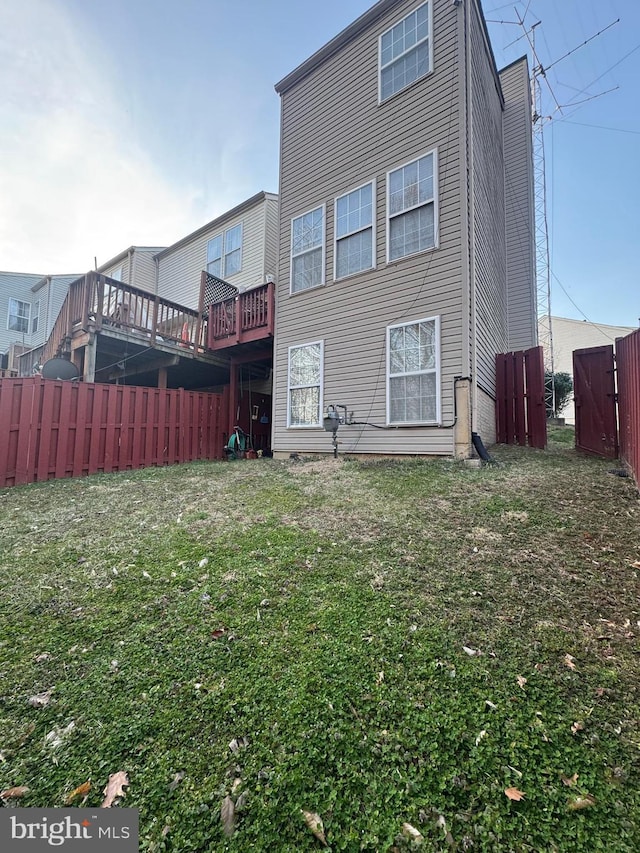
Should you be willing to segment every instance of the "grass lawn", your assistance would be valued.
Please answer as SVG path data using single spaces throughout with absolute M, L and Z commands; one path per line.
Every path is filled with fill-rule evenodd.
M 27 787 L 21 798 L 4 795 L 4 806 L 100 806 L 110 774 L 125 772 L 129 783 L 120 806 L 139 808 L 142 851 L 310 851 L 323 849 L 302 812 L 319 815 L 324 830 L 310 822 L 332 851 L 637 851 L 640 847 L 640 500 L 631 480 L 610 475 L 611 463 L 577 456 L 559 431 L 548 452 L 502 447 L 494 451 L 500 464 L 475 471 L 448 460 L 375 461 L 340 459 L 206 463 L 47 483 L 0 491 L 0 790 Z

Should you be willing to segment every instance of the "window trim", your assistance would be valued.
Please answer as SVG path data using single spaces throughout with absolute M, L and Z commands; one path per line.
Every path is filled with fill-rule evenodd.
M 441 349 L 440 314 L 400 323 L 394 323 L 386 327 L 386 425 L 391 426 L 441 426 L 442 421 L 441 380 Z M 423 421 L 391 421 L 391 397 L 390 393 L 391 377 L 391 351 L 390 342 L 391 330 L 433 321 L 435 325 L 435 368 L 416 372 L 400 374 L 394 374 L 394 376 L 423 375 L 430 373 L 435 373 L 436 381 L 436 415 L 435 420 Z
M 14 332 L 21 335 L 30 335 L 31 313 L 31 303 L 17 298 L 18 297 L 9 297 L 7 307 L 7 316 L 6 325 L 7 331 Z M 11 327 L 10 320 L 12 316 L 21 320 L 26 320 L 26 329 L 15 329 Z M 11 309 L 12 303 L 16 303 L 20 305 L 27 306 L 28 310 L 26 316 L 18 313 L 18 309 L 12 313 Z
M 439 188 L 438 173 L 439 167 L 438 146 L 424 152 L 413 158 L 390 169 L 386 174 L 386 264 L 393 264 L 399 263 L 406 259 L 439 249 Z M 390 175 L 395 172 L 421 160 L 429 155 L 433 155 L 433 201 L 422 202 L 392 215 L 390 211 Z M 392 259 L 390 258 L 391 240 L 391 220 L 407 213 L 432 203 L 434 207 L 434 242 L 433 246 Z
M 326 284 L 326 234 L 327 230 L 326 211 L 326 203 L 314 206 L 291 218 L 290 223 L 290 295 L 298 295 L 313 290 Z M 296 220 L 314 212 L 321 208 L 323 217 L 322 228 L 322 243 L 321 247 L 322 251 L 321 281 L 317 284 L 310 287 L 297 290 L 293 289 L 294 280 L 293 273 L 293 261 L 294 257 L 300 257 L 308 252 L 316 250 L 318 246 L 294 256 L 293 249 L 293 224 Z
M 433 4 L 432 0 L 426 0 L 405 15 L 401 19 L 397 20 L 378 37 L 378 104 L 379 106 L 391 100 L 401 92 L 405 91 L 419 81 L 424 79 L 432 73 L 434 69 L 433 56 Z M 382 74 L 383 70 L 382 59 L 382 40 L 385 35 L 391 31 L 394 27 L 403 22 L 411 15 L 417 12 L 422 7 L 428 5 L 428 36 L 420 42 L 416 42 L 413 49 L 426 40 L 429 46 L 429 67 L 425 73 L 396 91 L 384 98 L 382 96 Z M 397 57 L 391 62 L 383 67 L 387 68 L 407 54 L 406 50 L 401 56 Z
M 377 210 L 377 183 L 375 178 L 372 179 L 352 188 L 334 198 L 333 259 L 333 281 L 343 281 L 354 276 L 376 269 L 377 263 L 377 234 L 376 230 Z M 337 222 L 338 216 L 337 211 L 338 201 L 356 191 L 364 188 L 371 185 L 372 189 L 372 218 L 371 225 L 343 235 L 338 238 L 337 231 Z M 352 273 L 342 276 L 338 276 L 337 265 L 338 267 L 338 242 L 368 229 L 371 228 L 372 238 L 372 265 Z
M 36 300 L 33 307 L 33 311 L 31 313 L 30 323 L 31 325 L 31 334 L 33 335 L 37 333 L 39 328 L 40 306 L 40 300 Z
M 322 427 L 323 403 L 324 367 L 324 339 L 302 343 L 294 344 L 288 347 L 287 356 L 287 429 L 317 429 Z M 291 391 L 300 388 L 317 387 L 314 385 L 302 385 L 292 386 L 290 382 L 291 356 L 291 351 L 295 349 L 300 349 L 320 345 L 320 373 L 318 386 L 319 390 L 318 423 L 312 424 L 291 424 Z
M 244 258 L 244 220 L 241 221 L 227 227 L 207 238 L 205 249 L 205 271 L 209 274 L 224 280 L 229 276 L 234 276 L 240 274 L 242 270 Z M 227 273 L 226 264 L 227 255 L 231 253 L 226 252 L 227 246 L 227 233 L 236 228 L 240 228 L 240 264 L 238 270 L 232 273 Z M 219 257 L 209 260 L 209 244 L 217 239 L 220 239 L 221 253 Z M 219 259 L 220 263 L 220 275 L 218 276 L 209 270 L 209 265 Z M 231 251 L 239 251 L 235 249 Z

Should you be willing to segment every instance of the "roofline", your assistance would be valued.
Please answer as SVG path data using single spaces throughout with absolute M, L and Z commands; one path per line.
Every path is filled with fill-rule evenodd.
M 81 277 L 81 274 L 61 273 L 56 274 L 48 274 L 42 277 L 30 288 L 33 293 L 35 293 L 43 287 L 48 282 L 58 278 L 69 278 L 73 281 Z
M 277 199 L 277 194 L 264 191 L 260 191 L 253 196 L 216 218 L 207 223 L 179 240 L 175 243 L 161 250 L 154 255 L 154 259 L 160 259 L 170 252 L 186 244 L 211 229 L 223 224 L 227 220 L 241 213 L 257 204 L 259 202 L 271 198 Z
M 120 253 L 97 267 L 97 271 L 100 272 L 104 269 L 124 259 L 133 251 L 145 251 L 156 253 L 162 250 L 165 247 L 159 247 L 137 246 L 133 245 L 124 250 Z
M 395 6 L 400 4 L 403 0 L 381 0 L 369 9 L 311 56 L 278 82 L 274 87 L 277 93 L 281 95 L 309 74 L 370 26 L 373 22 Z
M 524 61 L 527 67 L 527 71 L 529 72 L 529 60 L 527 55 L 523 53 L 523 55 L 516 59 L 511 62 L 499 70 L 498 73 L 500 74 L 521 63 Z
M 278 82 L 274 87 L 277 93 L 281 95 L 302 80 L 365 30 L 377 19 L 403 1 L 401 0 L 380 0 L 374 5 L 311 56 Z M 492 68 L 499 95 L 504 104 L 497 66 L 486 22 L 481 0 L 473 0 L 476 4 L 479 12 L 485 38 L 492 64 Z

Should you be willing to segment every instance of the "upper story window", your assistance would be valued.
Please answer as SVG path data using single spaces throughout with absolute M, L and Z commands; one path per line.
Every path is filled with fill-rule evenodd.
M 440 418 L 440 365 L 439 342 L 439 317 L 434 317 L 387 327 L 387 416 L 389 424 L 439 423 Z
M 321 206 L 292 220 L 291 255 L 291 292 L 298 292 L 324 283 L 324 206 Z
M 375 245 L 373 223 L 373 200 L 375 192 L 373 183 L 369 183 L 336 199 L 335 208 L 335 278 L 341 278 L 375 267 Z
M 382 102 L 432 70 L 431 31 L 431 2 L 425 2 L 380 37 L 379 53 L 380 57 L 380 73 L 379 96 Z
M 123 278 L 122 279 L 123 273 L 123 268 L 124 267 L 120 266 L 112 272 L 108 277 L 112 279 L 117 281 L 122 282 Z
M 21 333 L 29 333 L 30 308 L 30 304 L 14 298 L 9 298 L 7 322 L 7 329 Z
M 219 278 L 226 278 L 241 271 L 242 265 L 242 223 L 230 228 L 209 240 L 207 244 L 207 272 Z
M 391 261 L 435 247 L 437 214 L 436 195 L 436 178 L 437 158 L 435 150 L 395 170 L 388 173 L 388 260 Z

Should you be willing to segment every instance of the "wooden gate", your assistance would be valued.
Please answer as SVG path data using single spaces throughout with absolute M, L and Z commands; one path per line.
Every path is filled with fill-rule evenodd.
M 614 459 L 618 457 L 618 441 L 614 357 L 613 346 L 609 345 L 573 351 L 574 396 L 575 408 L 575 434 L 576 448 L 587 453 Z
M 544 449 L 546 445 L 546 416 L 544 386 L 544 364 L 542 347 L 535 347 L 528 350 L 496 355 L 496 415 L 497 439 L 499 443 L 524 445 Z

